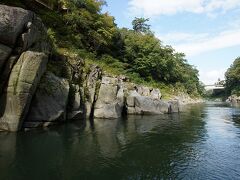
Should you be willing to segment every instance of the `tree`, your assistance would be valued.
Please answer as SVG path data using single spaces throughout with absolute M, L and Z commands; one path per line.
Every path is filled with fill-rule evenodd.
M 146 18 L 139 18 L 135 17 L 135 18 L 132 22 L 133 29 L 135 32 L 139 32 L 146 33 L 150 32 L 150 25 L 149 25 L 145 23 L 149 21 L 149 18 L 145 19 Z
M 240 57 L 238 57 L 227 71 L 225 74 L 226 82 L 226 88 L 229 94 L 239 94 L 240 92 Z
M 116 30 L 116 26 L 114 22 L 114 18 L 107 13 L 101 13 L 101 9 L 103 5 L 106 5 L 106 2 L 102 0 L 68 0 L 68 8 L 71 10 L 63 16 L 65 21 L 68 26 L 72 30 L 76 40 L 75 42 L 79 42 L 83 46 L 78 48 L 84 48 L 90 51 L 97 52 L 97 53 L 101 50 L 106 48 L 112 41 L 113 35 Z

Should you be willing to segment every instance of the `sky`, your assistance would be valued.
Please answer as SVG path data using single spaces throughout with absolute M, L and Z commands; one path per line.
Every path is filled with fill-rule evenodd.
M 123 27 L 132 28 L 131 22 L 136 17 L 150 18 L 149 24 L 151 25 L 151 29 L 164 45 L 171 45 L 176 51 L 185 53 L 187 61 L 199 70 L 200 80 L 206 84 L 214 84 L 219 78 L 223 81 L 225 71 L 227 70 L 236 58 L 240 56 L 240 0 L 106 0 L 108 5 L 103 8 L 103 12 L 108 12 L 115 17 L 115 21 L 118 27 Z

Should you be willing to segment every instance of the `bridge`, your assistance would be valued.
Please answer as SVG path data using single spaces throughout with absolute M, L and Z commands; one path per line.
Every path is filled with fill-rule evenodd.
M 219 85 L 213 84 L 215 85 L 205 85 L 205 89 L 210 96 L 217 97 L 223 95 L 225 92 L 225 87 L 223 85 Z
M 215 85 L 205 85 L 204 87 L 206 91 L 213 90 L 223 90 L 226 88 L 222 85 L 218 85 L 214 84 Z

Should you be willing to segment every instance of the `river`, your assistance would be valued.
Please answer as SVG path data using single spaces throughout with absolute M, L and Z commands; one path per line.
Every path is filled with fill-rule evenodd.
M 0 180 L 14 179 L 31 180 L 53 180 L 106 179 L 116 180 L 121 179 L 229 179 L 240 179 L 240 108 L 235 107 L 222 103 L 205 103 L 207 104 L 195 105 L 190 107 L 182 113 L 178 114 L 155 116 L 129 116 L 128 118 L 116 120 L 97 120 L 93 123 L 80 121 L 53 127 L 44 130 L 40 129 L 17 133 L 0 133 Z

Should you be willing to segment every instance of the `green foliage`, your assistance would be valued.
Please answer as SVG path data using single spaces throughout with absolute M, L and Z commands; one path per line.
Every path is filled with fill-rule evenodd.
M 118 75 L 123 74 L 129 77 L 129 79 L 137 83 L 158 87 L 167 93 L 171 94 L 180 91 L 196 96 L 203 93 L 203 86 L 199 81 L 197 69 L 187 62 L 183 53 L 178 53 L 170 46 L 166 46 L 162 45 L 161 41 L 155 37 L 147 23 L 150 19 L 140 18 L 135 18 L 132 22 L 133 30 L 125 29 L 118 29 L 114 22 L 114 18 L 107 13 L 101 13 L 102 6 L 106 4 L 105 1 L 99 0 L 52 0 L 51 3 L 58 4 L 58 8 L 52 11 L 45 9 L 38 9 L 37 13 L 42 19 L 48 30 L 48 34 L 55 48 L 56 52 L 64 51 L 65 55 L 72 54 L 77 54 L 91 64 L 97 64 L 109 73 Z M 68 77 L 69 72 L 66 65 L 62 62 L 55 62 L 53 61 L 49 63 L 49 69 L 56 74 L 62 77 Z M 228 83 L 235 84 L 235 80 Z M 17 0 L 17 4 L 22 2 Z M 13 3 L 14 0 L 9 0 Z M 62 7 L 64 6 L 64 11 Z
M 152 81 L 161 82 L 167 84 L 183 84 L 183 85 L 189 94 L 201 94 L 203 90 L 203 86 L 200 84 L 198 76 L 198 70 L 194 67 L 188 64 L 183 53 L 178 53 L 170 46 L 163 46 L 160 40 L 156 38 L 153 34 L 149 34 L 135 33 L 136 32 L 131 30 L 125 29 L 120 29 L 119 31 L 118 40 L 119 48 L 113 47 L 122 53 L 116 53 L 115 57 L 125 64 L 123 67 L 125 72 L 129 74 L 134 74 L 134 78 L 138 76 L 142 79 L 146 81 Z
M 135 17 L 135 18 L 132 22 L 133 29 L 135 32 L 139 32 L 146 33 L 150 32 L 150 25 L 149 25 L 145 23 L 149 21 L 149 18 L 145 19 L 146 18 L 139 18 Z
M 22 0 L 1 0 L 0 4 L 1 3 L 2 4 L 13 6 L 23 7 L 24 9 L 25 6 L 22 2 Z
M 227 71 L 225 74 L 226 80 L 226 89 L 229 95 L 230 94 L 240 94 L 240 57 L 238 57 Z
M 74 35 L 78 37 L 79 42 L 80 40 L 84 48 L 88 49 L 90 51 L 101 51 L 101 49 L 106 49 L 107 45 L 111 43 L 113 35 L 116 30 L 116 27 L 114 23 L 114 18 L 106 13 L 102 14 L 101 12 L 101 8 L 105 3 L 104 1 L 88 0 L 69 0 L 67 6 L 70 10 L 69 12 L 63 15 L 64 20 L 71 29 Z

